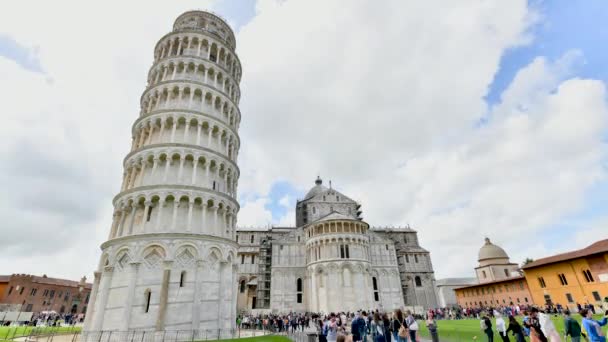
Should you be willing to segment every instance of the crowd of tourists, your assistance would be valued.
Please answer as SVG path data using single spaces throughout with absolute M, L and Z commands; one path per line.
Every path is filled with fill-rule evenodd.
M 410 310 L 403 312 L 399 309 L 391 313 L 375 311 L 366 311 L 331 313 L 327 315 L 311 313 L 292 313 L 284 315 L 247 315 L 237 318 L 237 325 L 244 329 L 262 329 L 276 333 L 291 333 L 309 331 L 313 330 L 317 334 L 319 342 L 357 341 L 368 342 L 415 342 L 421 340 L 418 331 L 420 322 L 424 321 L 431 335 L 432 341 L 439 341 L 434 312 L 427 313 L 426 318 L 420 315 L 414 315 Z
M 507 316 L 507 322 L 500 312 L 494 310 L 493 315 L 495 319 L 496 330 L 501 338 L 502 342 L 510 342 L 509 335 L 510 332 L 517 342 L 525 342 L 525 336 L 529 336 L 530 342 L 561 342 L 561 337 L 551 317 L 559 312 L 551 310 L 544 310 L 533 307 L 528 311 L 523 311 L 523 319 L 521 325 L 513 315 Z M 588 308 L 582 308 L 578 311 L 582 318 L 582 322 L 583 330 L 577 320 L 572 317 L 569 309 L 562 309 L 561 313 L 564 317 L 564 334 L 566 339 L 570 338 L 572 342 L 578 342 L 583 339 L 590 342 L 606 342 L 606 337 L 601 328 L 608 323 L 608 310 L 602 320 L 595 320 L 593 316 L 595 312 Z M 481 330 L 486 334 L 488 342 L 493 342 L 494 334 L 494 329 L 490 314 L 483 314 L 480 320 Z
M 84 314 L 57 313 L 54 311 L 43 311 L 45 312 L 34 313 L 29 320 L 25 321 L 15 322 L 8 320 L 0 322 L 0 325 L 5 326 L 9 326 L 15 323 L 22 324 L 28 326 L 47 326 L 51 327 L 62 326 L 73 326 L 80 323 L 83 323 L 84 319 Z

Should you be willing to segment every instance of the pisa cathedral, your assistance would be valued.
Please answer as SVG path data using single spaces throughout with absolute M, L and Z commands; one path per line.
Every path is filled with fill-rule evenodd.
M 292 227 L 274 227 L 265 230 L 255 229 L 237 229 L 239 276 L 239 289 L 237 305 L 239 312 L 259 310 L 283 313 L 294 311 L 323 312 L 352 311 L 363 309 L 392 310 L 396 308 L 410 307 L 418 309 L 436 307 L 435 280 L 429 252 L 421 247 L 418 242 L 417 232 L 410 228 L 372 228 L 363 220 L 360 204 L 337 190 L 324 186 L 321 179 L 317 178 L 313 187 L 296 205 L 296 225 Z
M 84 328 L 83 340 L 100 340 L 105 332 L 216 331 L 219 337 L 232 335 L 238 311 L 263 310 L 275 312 L 352 310 L 362 308 L 391 309 L 404 306 L 436 307 L 433 270 L 428 252 L 419 246 L 416 231 L 409 229 L 370 228 L 362 219 L 360 205 L 334 189 L 325 187 L 320 179 L 296 208 L 296 225 L 292 227 L 277 227 L 267 230 L 240 230 L 235 227 L 239 204 L 236 197 L 239 174 L 237 162 L 240 146 L 239 129 L 241 118 L 239 107 L 242 69 L 236 50 L 235 36 L 226 21 L 214 14 L 203 11 L 188 11 L 177 18 L 171 31 L 160 39 L 154 48 L 154 60 L 148 74 L 148 84 L 141 97 L 139 115 L 133 124 L 131 150 L 124 158 L 123 186 L 113 200 L 114 212 L 108 238 L 101 246 L 102 254 L 96 270 Z

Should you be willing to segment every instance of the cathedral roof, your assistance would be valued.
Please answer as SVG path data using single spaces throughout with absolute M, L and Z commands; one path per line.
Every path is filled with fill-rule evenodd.
M 310 189 L 306 195 L 304 199 L 305 200 L 312 198 L 328 190 L 328 188 L 322 185 L 322 179 L 318 176 L 315 182 L 315 186 Z
M 328 214 L 322 217 L 315 221 L 316 222 L 334 220 L 357 220 L 357 218 L 350 216 L 345 215 L 335 211 L 333 211 Z

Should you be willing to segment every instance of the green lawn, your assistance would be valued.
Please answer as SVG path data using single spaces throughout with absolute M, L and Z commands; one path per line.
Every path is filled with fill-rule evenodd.
M 292 341 L 288 338 L 284 336 L 268 335 L 264 336 L 252 337 L 247 338 L 221 340 L 217 342 L 273 342 L 290 342 Z
M 437 321 L 439 337 L 441 341 L 457 342 L 461 341 L 465 341 L 469 342 L 475 339 L 482 341 L 486 341 L 486 335 L 480 330 L 480 321 L 476 319 L 468 319 L 464 320 L 441 320 Z M 563 316 L 558 316 L 556 317 L 551 317 L 560 335 L 563 336 Z M 423 321 L 419 322 L 421 336 L 429 337 L 429 333 Z M 501 341 L 496 329 L 495 321 L 493 319 L 493 329 L 495 333 L 494 341 Z M 579 315 L 572 316 L 580 321 L 582 319 Z M 515 340 L 513 336 L 509 333 L 509 337 L 511 341 Z M 595 319 L 601 319 L 602 315 L 597 315 Z M 521 324 L 521 316 L 517 319 Z M 508 326 L 508 321 L 506 318 L 505 320 Z
M 74 332 L 78 332 L 82 329 L 79 327 L 49 327 L 39 328 L 27 326 L 19 327 L 6 327 L 2 326 L 4 327 L 0 327 L 0 341 L 11 339 L 15 337 L 23 336 L 36 335 L 45 335 L 61 333 Z

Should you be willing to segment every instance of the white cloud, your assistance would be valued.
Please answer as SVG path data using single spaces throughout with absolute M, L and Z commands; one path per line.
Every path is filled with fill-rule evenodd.
M 289 207 L 291 204 L 291 197 L 290 199 L 289 195 L 285 195 L 279 200 L 279 204 L 284 207 Z
M 411 225 L 418 229 L 423 245 L 431 250 L 438 276 L 469 273 L 485 233 L 515 256 L 526 252 L 521 246 L 535 246 L 536 233 L 579 207 L 585 190 L 604 177 L 600 162 L 606 157 L 600 134 L 606 131 L 605 87 L 601 82 L 572 78 L 570 65 L 581 58 L 575 51 L 554 64 L 540 57 L 519 73 L 496 107 L 488 108 L 483 99 L 506 50 L 531 41 L 526 32 L 536 16 L 526 8 L 526 0 L 507 2 L 388 2 L 288 1 L 262 1 L 257 3 L 257 16 L 238 33 L 237 50 L 244 68 L 241 129 L 242 137 L 240 193 L 258 199 L 243 201 L 238 225 L 268 225 L 273 214 L 265 208 L 271 183 L 282 180 L 306 189 L 317 174 L 330 175 L 342 192 L 362 202 L 365 218 L 370 224 Z M 0 9 L 1 31 L 23 45 L 35 49 L 45 75 L 32 73 L 0 57 L 0 91 L 3 97 L 0 185 L 6 190 L 1 198 L 2 236 L 9 237 L 0 273 L 29 272 L 76 278 L 91 273 L 97 262 L 96 248 L 107 235 L 112 214 L 111 199 L 120 187 L 123 159 L 130 146 L 130 128 L 139 111 L 138 103 L 152 59 L 152 49 L 159 38 L 170 30 L 173 21 L 182 11 L 206 5 L 196 1 L 165 2 L 155 1 L 84 3 L 77 1 L 39 2 L 34 12 L 29 4 L 15 2 Z M 293 225 L 293 207 L 278 223 Z M 486 114 L 488 123 L 476 129 L 475 124 Z M 62 260 L 78 260 L 68 270 Z M 46 255 L 43 264 L 36 253 Z
M 268 227 L 272 222 L 272 215 L 271 211 L 266 209 L 265 207 L 269 202 L 268 198 L 259 198 L 252 201 L 245 202 L 241 208 L 239 212 L 238 219 L 240 227 Z

